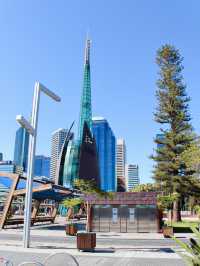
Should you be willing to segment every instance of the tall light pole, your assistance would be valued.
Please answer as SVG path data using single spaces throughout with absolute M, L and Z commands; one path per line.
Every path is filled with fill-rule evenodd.
M 24 225 L 23 244 L 24 248 L 29 248 L 30 236 L 31 217 L 32 209 L 32 196 L 33 178 L 34 166 L 35 154 L 36 144 L 37 132 L 38 116 L 39 110 L 40 94 L 41 90 L 43 92 L 54 100 L 58 102 L 61 101 L 61 98 L 48 89 L 40 83 L 38 82 L 35 83 L 34 92 L 32 110 L 31 119 L 31 123 L 30 123 L 21 115 L 17 115 L 16 119 L 19 124 L 26 129 L 29 133 L 29 144 L 28 155 L 27 178 L 26 187 L 25 206 L 24 221 Z

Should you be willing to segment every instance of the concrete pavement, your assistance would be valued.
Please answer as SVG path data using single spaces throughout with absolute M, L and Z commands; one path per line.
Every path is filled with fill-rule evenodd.
M 151 240 L 149 239 L 159 240 L 164 239 L 163 234 L 161 233 L 134 233 L 128 232 L 130 233 L 101 232 L 97 232 L 96 235 L 98 239 L 104 238 L 121 239 L 127 239 Z M 56 225 L 50 225 L 39 227 L 32 227 L 31 230 L 31 236 L 39 236 L 58 237 L 64 237 L 66 236 L 65 231 L 65 226 L 59 227 L 55 224 Z M 18 235 L 22 236 L 23 234 L 23 228 L 18 228 L 20 229 L 4 229 L 0 231 L 0 235 Z M 180 238 L 185 238 L 187 235 L 188 239 L 194 235 L 191 233 L 178 233 L 174 235 Z
M 4 230 L 0 232 L 0 256 L 10 259 L 14 264 L 16 266 L 21 262 L 27 260 L 35 260 L 41 262 L 50 254 L 56 252 L 66 252 L 74 256 L 78 261 L 80 266 L 101 265 L 110 265 L 121 266 L 125 265 L 144 266 L 163 266 L 167 265 L 174 266 L 183 266 L 185 265 L 181 258 L 173 251 L 176 249 L 175 244 L 172 239 L 163 239 L 162 234 L 136 234 L 100 233 L 97 234 L 97 247 L 95 252 L 81 252 L 76 249 L 76 237 L 67 237 L 61 232 L 38 230 L 31 230 L 31 249 L 22 249 L 22 231 L 21 230 Z M 63 266 L 65 266 L 58 263 L 56 266 Z
M 0 247 L 0 256 L 1 256 L 10 260 L 14 263 L 14 266 L 16 266 L 23 261 L 37 261 L 42 263 L 47 256 L 53 252 L 66 252 L 74 256 L 78 261 L 80 266 L 101 265 L 99 266 L 108 265 L 115 265 L 126 266 L 130 265 L 139 266 L 151 266 L 156 265 L 160 266 L 164 265 L 177 266 L 184 266 L 185 264 L 177 254 L 170 250 L 115 250 L 97 249 L 96 252 L 80 252 L 75 249 L 67 249 L 61 250 L 59 249 L 55 250 L 31 248 L 27 250 L 25 250 L 22 248 L 11 247 L 7 248 Z M 59 262 L 54 266 L 67 266 Z
M 97 247 L 94 252 L 81 252 L 76 249 L 76 237 L 66 236 L 64 229 L 65 229 L 65 224 L 54 224 L 52 225 L 47 225 L 35 226 L 31 228 L 31 248 L 27 249 L 22 249 L 22 242 L 23 228 L 11 229 L 5 229 L 0 232 L 0 256 L 5 257 L 14 262 L 14 266 L 16 266 L 21 262 L 27 260 L 35 260 L 41 262 L 50 254 L 53 252 L 66 252 L 76 257 L 80 266 L 88 266 L 92 265 L 105 266 L 115 265 L 116 266 L 130 265 L 139 266 L 183 266 L 185 265 L 181 258 L 173 251 L 177 249 L 176 243 L 171 239 L 164 239 L 162 234 L 148 233 L 111 233 L 103 232 L 97 233 Z M 184 234 L 178 234 L 179 237 L 183 237 L 187 241 Z M 58 263 L 54 266 L 65 266 Z M 191 234 L 187 234 L 187 238 L 191 236 Z

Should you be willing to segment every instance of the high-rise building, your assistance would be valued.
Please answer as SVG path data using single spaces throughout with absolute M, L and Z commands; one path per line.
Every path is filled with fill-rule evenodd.
M 125 191 L 126 189 L 125 174 L 126 156 L 126 147 L 124 139 L 117 139 L 116 154 L 116 168 L 117 186 L 117 191 Z
M 115 171 L 115 158 L 116 142 L 114 134 L 107 121 L 107 120 L 101 117 L 94 117 L 92 120 L 92 128 L 93 132 L 96 142 L 98 157 L 100 174 L 100 178 L 101 190 L 109 192 L 113 192 L 116 191 L 117 185 Z
M 0 182 L 0 212 L 2 212 L 5 205 L 6 200 L 8 195 L 10 191 L 9 186 L 6 185 L 8 184 L 5 184 L 1 183 L 1 179 Z
M 140 183 L 139 174 L 139 169 L 138 165 L 131 164 L 127 164 L 126 167 L 126 187 L 127 191 L 130 191 L 136 186 Z
M 50 172 L 50 178 L 53 180 L 55 180 L 57 168 L 58 166 L 59 159 L 63 144 L 67 135 L 67 129 L 60 128 L 52 133 L 51 146 L 51 155 Z
M 3 153 L 0 153 L 0 161 L 3 161 Z
M 27 172 L 28 154 L 29 138 L 29 134 L 25 128 L 20 127 L 16 132 L 15 142 L 14 155 L 14 163 L 19 170 L 20 168 L 22 172 Z
M 71 131 L 72 128 L 74 123 L 73 123 L 68 131 L 63 144 L 62 147 L 59 158 L 56 171 L 55 184 L 61 185 L 68 188 L 72 188 L 73 186 L 73 182 L 72 177 L 73 177 L 72 173 L 76 171 L 73 171 L 73 167 L 74 168 L 76 169 L 76 165 L 72 162 L 76 162 L 76 160 L 74 160 L 73 161 L 74 155 L 77 159 L 78 157 L 75 152 L 76 150 L 77 152 L 76 146 L 75 146 L 73 141 L 74 135 Z
M 50 157 L 47 157 L 43 155 L 36 155 L 35 158 L 34 172 L 34 176 L 41 177 L 45 177 L 49 178 L 50 176 Z
M 16 171 L 16 165 L 11 161 L 1 161 L 0 164 L 0 172 L 11 173 L 15 173 Z

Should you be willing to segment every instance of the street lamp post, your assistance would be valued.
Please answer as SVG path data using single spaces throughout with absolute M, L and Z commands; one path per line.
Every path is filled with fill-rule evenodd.
M 33 181 L 34 163 L 35 155 L 36 143 L 37 135 L 38 115 L 39 111 L 40 93 L 42 91 L 47 95 L 57 102 L 61 101 L 61 98 L 48 89 L 40 83 L 38 82 L 35 83 L 34 92 L 32 110 L 31 119 L 31 123 L 28 122 L 22 115 L 18 115 L 16 118 L 17 122 L 28 131 L 29 135 L 29 140 L 28 159 L 27 174 L 26 191 L 25 202 L 24 225 L 23 242 L 24 248 L 29 248 L 30 236 L 31 217 L 32 207 L 32 193 Z

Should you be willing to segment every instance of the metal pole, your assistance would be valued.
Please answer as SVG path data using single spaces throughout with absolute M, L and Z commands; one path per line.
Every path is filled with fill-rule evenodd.
M 29 134 L 29 144 L 28 163 L 27 176 L 26 189 L 25 204 L 24 225 L 24 231 L 23 238 L 24 248 L 28 248 L 29 247 L 30 235 L 31 217 L 32 211 L 32 196 L 33 176 L 34 167 L 35 153 L 36 145 L 37 131 L 38 113 L 39 109 L 40 93 L 39 82 L 35 83 L 32 111 L 31 118 L 31 125 L 34 129 L 34 133 L 33 135 Z

